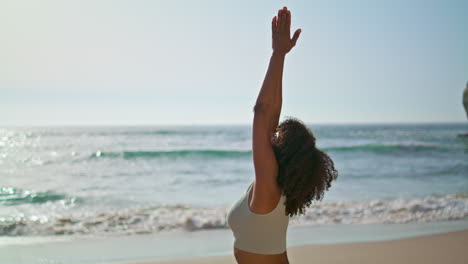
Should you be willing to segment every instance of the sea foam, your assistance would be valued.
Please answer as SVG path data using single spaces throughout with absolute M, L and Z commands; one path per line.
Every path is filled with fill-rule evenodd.
M 178 205 L 168 205 L 108 211 L 90 212 L 86 214 L 74 214 L 55 217 L 35 215 L 29 216 L 20 215 L 16 217 L 0 218 L 0 235 L 15 236 L 46 235 L 77 235 L 82 234 L 107 235 L 148 234 L 171 230 L 185 230 L 190 231 L 221 228 L 227 228 L 226 217 L 229 207 L 192 207 L 194 206 Z M 432 196 L 419 199 L 408 200 L 404 199 L 364 201 L 330 201 L 318 202 L 310 207 L 304 215 L 295 216 L 290 219 L 290 225 L 314 225 L 345 224 L 412 223 L 451 220 L 459 220 L 468 218 L 468 193 L 439 196 Z

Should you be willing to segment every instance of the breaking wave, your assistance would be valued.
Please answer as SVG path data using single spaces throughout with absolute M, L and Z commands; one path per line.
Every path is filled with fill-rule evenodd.
M 66 196 L 62 194 L 56 193 L 52 191 L 36 192 L 29 190 L 21 189 L 10 187 L 0 187 L 0 205 L 14 205 L 32 203 L 32 204 L 37 203 L 42 203 L 58 201 L 71 202 L 76 198 Z
M 133 151 L 111 152 L 104 152 L 98 151 L 94 153 L 90 156 L 91 159 L 96 158 L 104 157 L 105 158 L 122 158 L 127 159 L 148 158 L 171 157 L 169 158 L 188 157 L 205 157 L 209 158 L 216 157 L 250 157 L 252 152 L 253 151 L 247 150 L 201 150 L 195 149 L 193 150 L 179 150 L 157 151 Z
M 437 145 L 421 144 L 362 144 L 364 145 L 342 146 L 323 148 L 323 150 L 328 151 L 342 152 L 357 151 L 367 152 L 382 153 L 386 153 L 391 154 L 405 152 L 423 152 L 427 151 L 438 152 L 446 152 L 456 150 L 464 150 L 464 147 L 450 147 Z
M 166 205 L 149 207 L 109 211 L 90 212 L 85 215 L 63 215 L 59 217 L 35 216 L 0 217 L 0 235 L 6 236 L 53 235 L 93 234 L 100 235 L 145 234 L 155 233 L 167 230 L 181 229 L 190 231 L 219 228 L 227 228 L 226 217 L 229 207 L 212 208 L 194 207 L 183 205 Z M 385 223 L 410 223 L 468 219 L 468 193 L 439 196 L 432 196 L 419 199 L 408 200 L 404 199 L 363 201 L 328 201 L 315 204 L 310 207 L 304 215 L 292 217 L 290 221 L 290 225 L 356 224 Z
M 97 151 L 89 156 L 89 158 L 118 158 L 129 159 L 170 157 L 168 158 L 189 157 L 223 158 L 242 157 L 251 157 L 253 151 L 249 150 L 233 150 L 203 149 L 191 149 L 187 150 L 173 150 L 151 151 L 129 151 L 113 152 Z M 328 152 L 351 152 L 355 151 L 381 153 L 382 154 L 398 154 L 404 152 L 410 153 L 415 152 L 431 151 L 434 152 L 444 152 L 456 150 L 458 149 L 463 150 L 463 148 L 446 147 L 434 145 L 401 144 L 390 145 L 381 144 L 369 144 L 365 145 L 348 146 L 326 147 L 321 149 Z

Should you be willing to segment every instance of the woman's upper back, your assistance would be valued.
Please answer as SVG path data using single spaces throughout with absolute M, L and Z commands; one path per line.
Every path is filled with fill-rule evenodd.
M 286 251 L 286 234 L 289 221 L 289 217 L 286 213 L 285 205 L 286 197 L 282 194 L 275 208 L 266 214 L 259 214 L 252 211 L 249 206 L 249 198 L 253 192 L 251 192 L 253 184 L 251 184 L 247 190 L 235 204 L 230 209 L 227 216 L 227 223 L 232 230 L 235 238 L 234 247 L 246 251 L 259 254 L 279 254 Z

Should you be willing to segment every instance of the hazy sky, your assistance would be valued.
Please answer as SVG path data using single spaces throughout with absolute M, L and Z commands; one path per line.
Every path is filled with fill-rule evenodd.
M 283 86 L 283 116 L 291 115 L 312 123 L 437 122 L 464 121 L 466 117 L 462 105 L 462 93 L 468 79 L 468 1 L 329 1 L 239 1 L 173 1 L 62 1 L 39 1 L 3 0 L 0 4 L 0 125 L 161 124 L 185 124 L 250 123 L 253 117 L 252 108 L 263 79 L 271 51 L 270 20 L 284 4 L 292 9 L 292 29 L 302 28 L 302 34 L 296 47 L 286 58 Z

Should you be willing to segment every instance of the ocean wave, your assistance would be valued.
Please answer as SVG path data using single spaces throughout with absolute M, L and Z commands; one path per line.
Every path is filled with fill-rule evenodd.
M 326 202 L 312 205 L 305 214 L 295 218 L 292 224 L 328 224 L 332 223 L 337 224 L 376 224 L 383 223 L 387 224 L 398 223 L 412 223 L 451 220 L 459 220 L 468 218 L 468 193 L 460 193 L 441 196 L 431 196 L 419 199 L 369 200 L 371 201 L 348 201 Z
M 253 150 L 245 149 L 170 149 L 168 150 L 144 150 L 103 151 L 99 150 L 92 153 L 80 153 L 72 152 L 68 155 L 63 155 L 58 158 L 42 160 L 40 157 L 28 157 L 20 161 L 33 166 L 41 166 L 64 162 L 79 162 L 87 160 L 97 160 L 101 158 L 133 160 L 131 159 L 146 159 L 169 158 L 173 159 L 182 158 L 223 159 L 228 158 L 251 158 Z M 324 147 L 319 149 L 332 153 L 339 153 L 368 152 L 381 155 L 400 155 L 406 153 L 411 154 L 415 152 L 432 152 L 445 153 L 455 151 L 463 151 L 468 150 L 461 146 L 457 147 L 453 146 L 449 146 L 416 144 L 366 144 L 362 145 L 342 146 Z
M 385 153 L 390 153 L 388 154 L 407 152 L 409 153 L 430 151 L 435 152 L 447 152 L 455 150 L 464 150 L 464 147 L 453 147 L 437 145 L 425 144 L 362 144 L 364 145 L 341 146 L 331 147 L 327 147 L 323 148 L 324 151 L 337 152 L 345 152 L 360 151 L 364 152 Z
M 15 236 L 44 235 L 72 235 L 87 234 L 100 235 L 145 234 L 155 233 L 167 230 L 181 229 L 190 231 L 220 228 L 227 228 L 226 217 L 229 208 L 223 207 L 213 208 L 193 207 L 185 205 L 168 205 L 164 206 L 158 206 L 111 211 L 90 212 L 85 215 L 63 215 L 59 217 L 35 216 L 21 216 L 6 218 L 0 218 L 0 235 Z M 304 215 L 292 217 L 290 221 L 291 225 L 353 224 L 400 223 L 410 223 L 468 219 L 468 193 L 464 194 L 453 194 L 442 196 L 408 200 L 402 199 L 389 200 L 322 202 L 313 205 L 307 209 Z
M 129 151 L 113 152 L 97 151 L 89 156 L 89 158 L 121 158 L 125 159 L 148 158 L 153 158 L 168 157 L 172 158 L 185 157 L 227 158 L 240 157 L 251 157 L 253 151 L 249 150 L 234 150 L 228 149 L 224 150 L 212 149 L 184 149 L 180 150 L 165 150 L 143 151 Z M 446 146 L 415 144 L 365 144 L 367 145 L 344 146 L 328 147 L 320 148 L 327 152 L 351 152 L 355 151 L 381 153 L 396 154 L 404 152 L 408 153 L 429 151 L 436 152 L 447 152 L 464 148 L 446 147 Z
M 21 189 L 10 187 L 0 187 L 0 205 L 13 205 L 24 204 L 53 202 L 57 201 L 61 201 L 65 203 L 71 203 L 75 202 L 76 198 L 57 193 L 53 191 L 36 192 L 31 190 Z
M 206 158 L 217 157 L 231 158 L 238 157 L 250 157 L 252 152 L 253 151 L 247 150 L 227 150 L 205 149 L 195 149 L 191 150 L 187 150 L 147 151 L 133 151 L 111 152 L 105 152 L 97 151 L 88 157 L 92 159 L 97 158 L 121 158 L 125 159 L 148 158 L 152 158 L 167 157 L 171 158 L 186 157 L 208 157 Z

